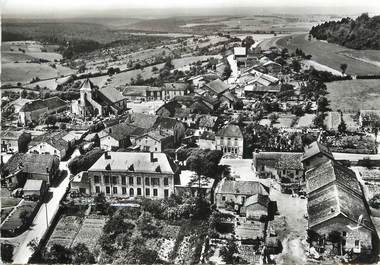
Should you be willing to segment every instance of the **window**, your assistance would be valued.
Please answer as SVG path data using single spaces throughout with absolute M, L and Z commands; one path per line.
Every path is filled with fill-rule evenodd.
M 347 231 L 343 231 L 342 234 L 343 237 L 345 237 L 347 233 L 345 232 Z
M 225 201 L 226 199 L 226 197 L 224 196 L 222 196 L 222 201 Z
M 149 186 L 150 184 L 150 179 L 149 178 L 145 178 L 145 185 Z
M 150 189 L 148 188 L 146 188 L 145 192 L 146 196 L 150 196 Z
M 157 189 L 153 189 L 153 196 L 157 197 L 158 195 L 158 190 Z
M 129 177 L 129 185 L 133 185 L 134 182 L 133 177 Z
M 296 170 L 296 175 L 300 174 L 299 173 L 299 170 Z
M 285 175 L 286 174 L 286 170 L 283 170 L 283 174 Z
M 104 176 L 104 180 L 105 184 L 110 184 L 110 180 L 109 176 Z
M 169 190 L 165 189 L 164 192 L 164 197 L 167 198 L 169 197 Z
M 118 184 L 118 176 L 113 176 L 112 178 L 112 182 L 114 185 Z
M 106 186 L 106 194 L 110 194 L 110 187 L 108 186 Z
M 244 195 L 242 198 L 242 204 L 244 205 L 246 197 L 245 199 Z
M 134 189 L 132 188 L 130 188 L 129 193 L 130 197 L 133 197 L 134 195 Z
M 95 186 L 95 191 L 96 193 L 100 193 L 100 187 L 99 186 Z
M 99 176 L 94 176 L 94 181 L 95 183 L 99 183 L 100 181 L 100 180 Z
M 117 188 L 118 187 L 113 187 L 113 194 L 117 194 L 118 193 Z
M 164 185 L 167 186 L 169 185 L 169 180 L 166 176 L 164 179 Z
M 124 176 L 121 177 L 122 181 L 122 185 L 126 185 L 126 177 Z
M 360 244 L 360 240 L 355 240 L 355 247 L 358 247 Z
M 141 196 L 141 192 L 142 194 L 141 189 L 142 188 L 137 188 L 137 195 L 140 196 Z
M 137 177 L 137 185 L 141 185 L 141 177 Z
M 157 151 L 157 147 L 155 147 L 155 151 Z
M 159 178 L 152 178 L 151 181 L 153 186 L 159 186 L 160 185 Z
M 122 193 L 124 196 L 127 192 L 127 191 L 126 187 L 122 187 Z

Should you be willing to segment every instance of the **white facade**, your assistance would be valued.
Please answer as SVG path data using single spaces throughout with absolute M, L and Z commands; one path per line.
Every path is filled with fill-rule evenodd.
M 60 159 L 66 155 L 66 151 L 64 150 L 60 151 L 56 148 L 49 144 L 45 142 L 42 142 L 30 148 L 29 147 L 28 153 L 48 154 L 59 156 Z
M 235 138 L 218 136 L 217 134 L 216 139 L 216 150 L 221 150 L 225 154 L 237 155 L 240 158 L 244 157 L 243 156 L 243 138 Z

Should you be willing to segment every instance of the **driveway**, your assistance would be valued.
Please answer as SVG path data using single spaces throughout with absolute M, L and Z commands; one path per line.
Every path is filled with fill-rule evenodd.
M 48 191 L 52 193 L 52 198 L 46 203 L 42 204 L 39 210 L 30 227 L 26 232 L 19 236 L 22 240 L 19 245 L 15 250 L 13 260 L 13 264 L 27 264 L 34 252 L 28 245 L 34 239 L 38 244 L 46 233 L 54 218 L 59 209 L 61 201 L 65 195 L 70 182 L 70 174 L 68 174 L 57 187 L 53 188 L 51 187 Z M 60 164 L 60 170 L 68 170 L 67 167 L 68 162 L 73 158 L 79 155 L 79 151 L 75 150 L 71 157 L 68 161 L 62 162 Z

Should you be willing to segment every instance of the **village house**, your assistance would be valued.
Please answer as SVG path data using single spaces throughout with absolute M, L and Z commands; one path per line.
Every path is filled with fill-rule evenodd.
M 125 123 L 120 123 L 106 128 L 100 132 L 98 134 L 100 141 L 100 145 L 101 149 L 108 151 L 114 151 L 120 148 L 126 148 L 130 146 L 135 144 L 135 139 L 146 132 L 146 129 L 141 128 Z
M 24 126 L 34 123 L 38 123 L 41 118 L 46 115 L 55 114 L 67 110 L 68 106 L 66 102 L 57 97 L 53 97 L 46 99 L 38 99 L 27 103 L 19 110 L 18 120 L 21 125 Z
M 55 156 L 48 154 L 30 154 L 16 153 L 6 163 L 3 168 L 3 173 L 1 177 L 2 184 L 3 184 L 11 188 L 22 187 L 27 179 L 44 180 L 50 185 L 51 181 L 56 177 L 59 170 L 59 159 Z
M 81 194 L 91 194 L 91 185 L 90 180 L 88 176 L 88 172 L 87 171 L 83 171 L 74 176 L 70 184 L 70 189 L 72 193 Z
M 257 181 L 242 181 L 230 180 L 224 177 L 218 184 L 215 189 L 214 196 L 215 203 L 217 208 L 232 209 L 230 210 L 240 211 L 241 208 L 245 203 L 248 198 L 254 195 L 260 194 L 265 196 L 269 196 L 269 188 L 265 186 L 261 183 Z
M 301 159 L 305 172 L 310 169 L 319 165 L 327 161 L 335 159 L 329 148 L 316 141 L 306 146 L 305 146 L 303 155 Z
M 62 138 L 67 134 L 64 130 L 63 132 L 56 132 L 48 133 L 38 136 L 34 137 L 28 146 L 28 153 L 41 154 L 49 154 L 54 155 L 61 159 L 65 158 L 66 154 L 70 147 L 70 143 Z
M 176 82 L 178 83 L 164 83 L 162 90 L 164 95 L 163 99 L 168 100 L 170 100 L 176 97 L 177 96 L 184 96 L 186 95 L 188 91 L 187 90 L 188 85 L 185 83 L 180 83 Z
M 160 153 L 169 148 L 173 148 L 174 146 L 174 136 L 171 134 L 165 131 L 157 129 L 150 131 L 138 137 L 136 137 L 135 142 L 135 147 L 138 147 L 140 151 L 147 152 L 158 152 Z
M 268 196 L 269 195 L 258 194 L 256 194 L 251 196 L 246 199 L 244 204 L 241 209 L 240 213 L 245 216 L 249 219 L 256 220 L 262 220 L 262 219 L 267 217 L 270 204 L 270 200 Z
M 211 97 L 206 97 L 195 94 L 183 96 L 178 96 L 174 98 L 170 101 L 165 103 L 159 108 L 157 109 L 156 114 L 162 117 L 173 117 L 175 118 L 180 115 L 186 109 L 186 113 L 195 114 L 209 114 L 213 112 L 216 108 L 219 103 L 218 99 L 209 98 Z
M 199 148 L 202 149 L 216 150 L 216 137 L 214 132 L 206 131 L 202 131 L 204 132 L 199 132 L 199 136 L 197 138 L 196 142 Z
M 1 146 L 1 152 L 4 153 L 11 153 L 24 152 L 26 151 L 26 147 L 30 141 L 31 139 L 31 134 L 24 131 L 3 130 L 0 132 Z
M 93 83 L 87 78 L 82 84 L 80 90 L 80 100 L 74 100 L 71 105 L 71 112 L 83 118 L 98 116 L 107 116 L 111 113 L 117 114 L 127 110 L 127 100 L 119 91 L 112 87 L 99 88 L 95 87 Z
M 243 134 L 239 126 L 234 124 L 228 124 L 222 128 L 218 131 L 215 138 L 216 142 L 216 150 L 220 150 L 223 151 L 224 156 L 226 154 L 231 155 L 238 158 L 242 158 L 243 154 L 243 145 L 244 147 L 243 140 Z
M 169 197 L 174 191 L 174 180 L 176 172 L 172 168 L 171 164 L 164 153 L 123 152 L 105 152 L 91 167 L 88 171 L 89 186 L 86 190 L 90 191 L 91 195 L 103 193 L 107 196 L 116 197 L 143 197 L 157 199 L 161 199 Z
M 251 97 L 262 96 L 267 93 L 272 94 L 276 94 L 280 92 L 281 88 L 279 84 L 279 80 L 275 77 L 265 74 L 253 69 L 250 73 L 254 76 L 254 80 L 249 80 L 244 88 L 244 92 L 246 97 Z
M 132 101 L 137 101 L 135 100 L 142 101 L 157 100 L 161 100 L 162 98 L 162 93 L 157 93 L 162 91 L 159 87 L 143 86 L 126 86 L 122 94 L 129 100 Z
M 42 180 L 31 179 L 27 179 L 23 188 L 23 198 L 28 199 L 38 198 L 39 199 L 43 199 L 47 192 L 48 192 L 48 188 L 46 184 L 46 181 Z
M 233 51 L 234 57 L 234 58 L 236 61 L 238 66 L 242 65 L 246 66 L 247 60 L 247 48 L 245 47 L 234 47 Z
M 212 190 L 215 180 L 210 178 L 206 178 L 205 176 L 201 176 L 200 183 L 200 187 L 199 185 L 198 178 L 197 174 L 193 171 L 187 170 L 182 170 L 179 176 L 179 182 L 175 182 L 175 194 L 182 196 L 187 195 L 194 196 L 198 196 L 198 192 L 200 192 L 201 196 L 211 201 L 212 199 Z
M 321 156 L 313 158 L 321 161 L 306 172 L 306 184 L 308 196 L 308 203 L 307 207 L 308 213 L 308 228 L 314 231 L 321 237 L 327 239 L 329 234 L 336 231 L 342 236 L 342 243 L 343 254 L 351 251 L 354 255 L 363 254 L 371 255 L 377 235 L 370 216 L 369 209 L 363 194 L 362 188 L 353 171 L 332 159 L 322 162 L 324 160 Z

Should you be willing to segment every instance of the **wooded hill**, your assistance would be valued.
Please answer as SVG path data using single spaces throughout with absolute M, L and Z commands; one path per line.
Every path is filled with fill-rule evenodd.
M 329 21 L 314 27 L 310 30 L 310 34 L 314 37 L 320 40 L 326 40 L 329 42 L 338 44 L 349 48 L 356 49 L 380 49 L 380 16 L 375 16 L 370 18 L 367 13 L 364 13 L 355 20 L 350 18 L 344 18 L 339 21 Z

